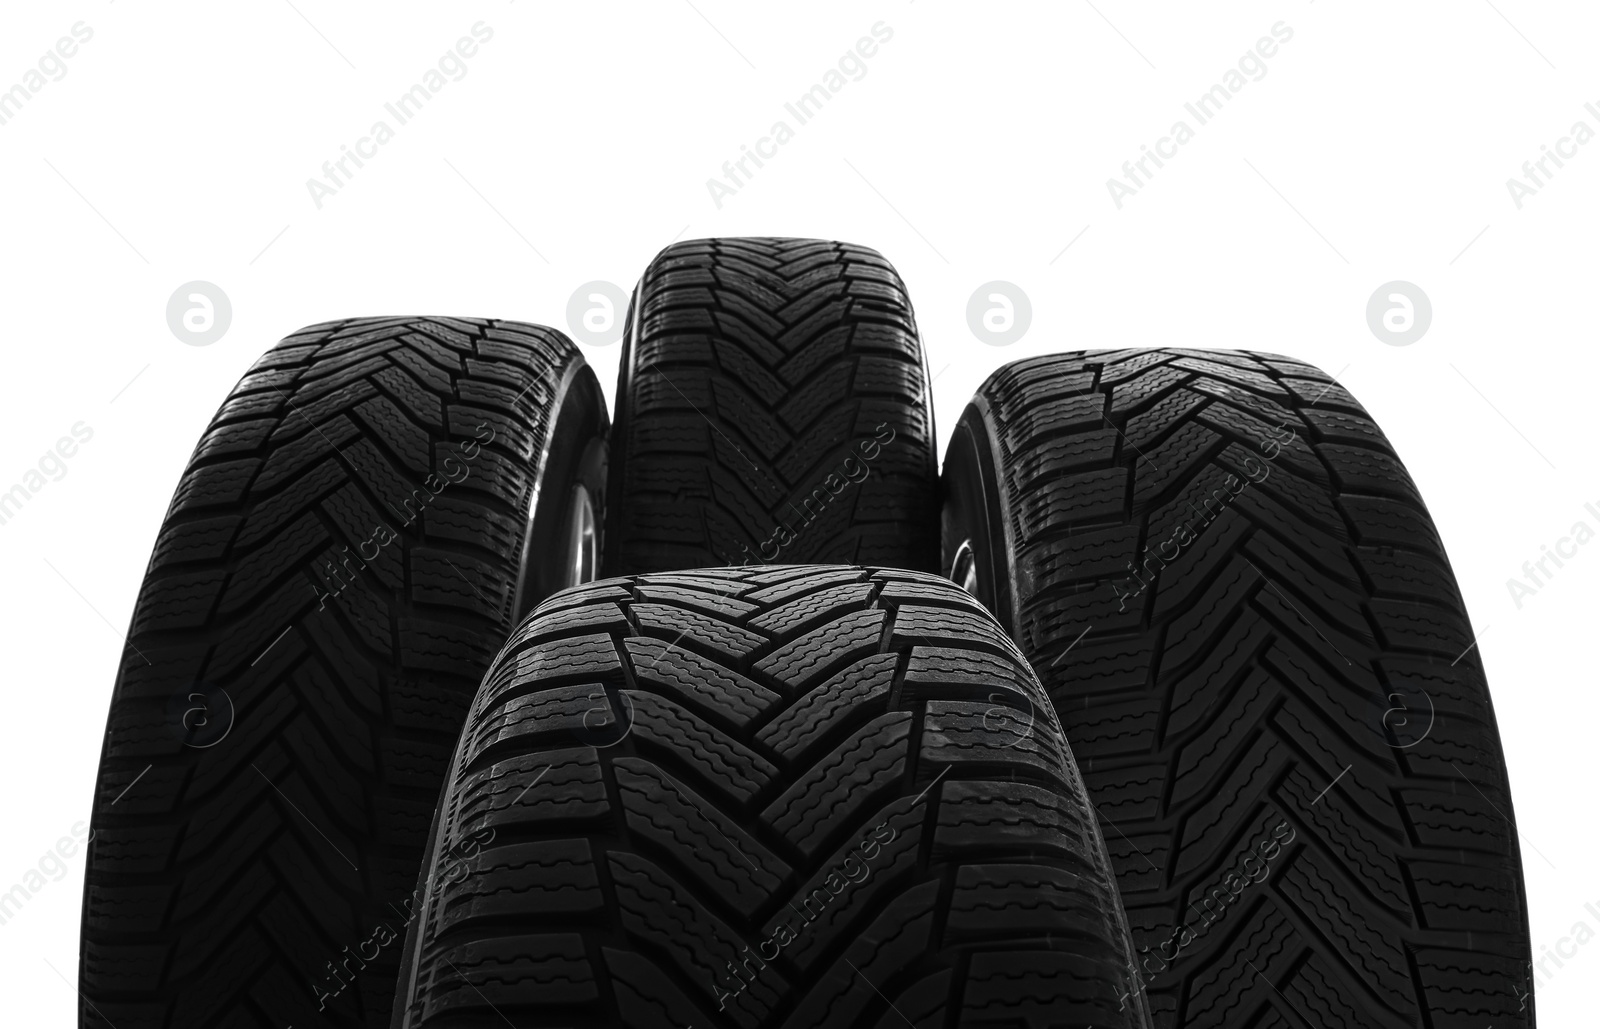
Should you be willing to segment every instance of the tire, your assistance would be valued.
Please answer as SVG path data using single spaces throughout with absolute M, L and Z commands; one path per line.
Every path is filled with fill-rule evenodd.
M 805 239 L 733 238 L 691 241 L 670 245 L 650 263 L 634 293 L 619 371 L 611 485 L 605 548 L 609 575 L 743 564 L 841 562 L 935 571 L 938 557 L 937 468 L 928 378 L 909 298 L 895 269 L 875 251 L 849 244 Z
M 1039 671 L 1078 757 L 1108 840 L 1158 1026 L 1423 1026 L 1447 1029 L 1533 1026 L 1526 903 L 1510 794 L 1496 723 L 1466 613 L 1440 540 L 1412 481 L 1370 416 L 1331 376 L 1290 358 L 1226 351 L 1085 352 L 1017 362 L 992 375 L 963 414 L 948 453 L 943 541 L 950 571 L 995 612 Z
M 137 602 L 112 701 L 93 805 L 80 954 L 81 1024 L 129 1029 L 388 1025 L 401 944 L 379 945 L 413 887 L 446 766 L 478 681 L 520 613 L 562 585 L 579 555 L 563 550 L 579 490 L 603 497 L 605 408 L 598 384 L 573 345 L 552 329 L 509 322 L 398 318 L 328 322 L 289 336 L 258 361 L 221 407 L 190 460 L 165 519 Z M 354 983 L 334 989 L 329 970 L 347 955 L 376 951 Z
M 969 596 L 928 574 L 831 566 L 756 567 L 608 579 L 551 597 L 513 635 L 480 689 L 456 754 L 424 865 L 394 1027 L 791 1027 L 998 1025 L 1144 1027 L 1131 950 L 1102 843 L 1053 713 L 1021 655 Z

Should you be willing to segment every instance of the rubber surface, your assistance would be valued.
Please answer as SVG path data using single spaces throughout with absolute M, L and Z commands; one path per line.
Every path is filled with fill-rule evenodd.
M 1412 481 L 1367 412 L 1326 373 L 1288 358 L 1227 351 L 1084 352 L 1015 362 L 990 377 L 959 423 L 946 465 L 945 557 L 1008 626 L 1049 689 L 1102 819 L 1159 1026 L 1418 1027 L 1468 1029 L 1533 1026 L 1526 905 L 1506 769 L 1473 633 L 1439 538 Z M 977 564 L 959 568 L 955 552 L 969 539 Z
M 480 689 L 456 755 L 422 879 L 396 1027 L 764 1027 L 1144 1027 L 1127 933 L 1098 831 L 1048 703 L 1022 657 L 969 595 L 927 574 L 833 566 L 786 566 L 660 574 L 601 581 L 551 597 L 514 634 Z
M 81 942 L 82 1024 L 123 1029 L 387 1025 L 406 913 L 447 762 L 477 683 L 519 614 L 542 596 L 567 494 L 588 474 L 590 489 L 603 490 L 603 470 L 549 475 L 546 443 L 577 453 L 605 430 L 604 404 L 594 377 L 566 337 L 538 326 L 488 321 L 396 318 L 327 323 L 290 335 L 258 361 L 217 413 L 189 463 L 165 520 L 139 596 L 112 702 L 94 801 Z M 556 513 L 530 535 L 530 504 L 536 492 Z M 549 439 L 558 414 L 569 426 L 566 443 Z
M 894 268 L 877 252 L 851 244 L 805 239 L 733 238 L 681 242 L 664 249 L 649 265 L 634 294 L 619 375 L 606 546 L 607 575 L 759 563 L 844 562 L 934 571 L 938 556 L 937 468 L 927 374 L 909 298 Z

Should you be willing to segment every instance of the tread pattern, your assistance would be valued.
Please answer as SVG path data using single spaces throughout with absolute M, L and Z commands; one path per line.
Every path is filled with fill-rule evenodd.
M 1016 362 L 991 376 L 963 420 L 990 440 L 998 469 L 999 526 L 1010 543 L 1009 626 L 1053 697 L 1103 823 L 1159 1027 L 1428 1027 L 1434 1029 L 1533 1026 L 1527 921 L 1518 843 L 1498 732 L 1465 609 L 1439 538 L 1413 483 L 1376 424 L 1334 378 L 1297 360 L 1239 351 L 1085 352 Z
M 1143 1027 L 1129 940 L 1103 845 L 1058 725 L 1027 663 L 968 594 L 929 574 L 834 566 L 776 566 L 617 578 L 553 595 L 514 635 L 475 700 L 438 815 L 404 971 L 396 1029 L 442 1026 L 815 1027 L 959 1026 Z M 519 703 L 540 712 L 502 731 Z
M 213 419 L 178 485 L 143 583 L 114 692 L 96 790 L 83 907 L 80 1025 L 134 1029 L 388 1025 L 407 904 L 455 737 L 480 678 L 510 627 L 538 461 L 559 386 L 583 361 L 566 337 L 537 325 L 438 318 L 377 318 L 313 325 L 283 340 L 253 365 Z
M 934 570 L 937 558 L 937 469 L 927 372 L 907 291 L 893 267 L 876 251 L 849 244 L 807 239 L 729 238 L 678 242 L 654 258 L 635 292 L 619 377 L 606 550 L 608 575 L 729 565 L 838 562 Z

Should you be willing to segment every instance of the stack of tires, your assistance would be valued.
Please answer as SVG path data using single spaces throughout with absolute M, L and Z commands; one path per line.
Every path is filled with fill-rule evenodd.
M 960 418 L 939 476 L 927 367 L 904 283 L 874 250 L 812 239 L 718 239 L 675 244 L 653 260 L 633 295 L 613 416 L 578 351 L 561 333 L 535 325 L 451 318 L 362 319 L 307 327 L 266 353 L 223 404 L 190 460 L 156 543 L 115 688 L 94 801 L 81 945 L 81 1025 L 120 1029 L 366 1027 L 1358 1027 L 1532 1027 L 1526 906 L 1504 762 L 1472 631 L 1438 537 L 1409 476 L 1360 404 L 1323 371 L 1275 355 L 1201 350 L 1088 351 L 1015 362 L 989 377 Z

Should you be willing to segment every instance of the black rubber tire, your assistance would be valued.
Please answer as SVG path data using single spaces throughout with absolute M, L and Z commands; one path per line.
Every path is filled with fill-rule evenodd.
M 900 1026 L 1144 1027 L 1129 938 L 1099 833 L 1050 706 L 1023 658 L 970 596 L 929 574 L 835 566 L 759 566 L 606 580 L 553 596 L 513 636 L 479 691 L 453 763 L 421 880 L 395 1015 L 395 1029 L 430 1027 L 883 1027 Z
M 727 565 L 838 562 L 935 571 L 938 561 L 937 458 L 926 367 L 906 289 L 891 265 L 875 251 L 845 243 L 803 239 L 733 238 L 690 241 L 670 245 L 650 263 L 633 295 L 619 373 L 606 545 L 608 575 Z
M 561 554 L 575 487 L 603 496 L 606 413 L 598 382 L 567 338 L 544 327 L 496 321 L 398 318 L 329 322 L 290 335 L 258 361 L 218 411 L 191 459 L 168 511 L 136 605 L 111 707 L 93 804 L 80 951 L 81 1024 L 126 1029 L 388 1025 L 401 947 L 379 939 L 400 932 L 449 758 L 478 682 L 521 612 L 566 582 Z M 321 989 L 333 961 L 376 950 L 351 987 Z
M 951 576 L 968 582 L 1032 660 L 1055 703 L 1102 820 L 1143 967 L 1157 1026 L 1290 1026 L 1473 1029 L 1533 1026 L 1527 912 L 1515 824 L 1498 731 L 1465 609 L 1438 535 L 1410 478 L 1367 412 L 1326 373 L 1288 358 L 1228 351 L 1084 352 L 1015 362 L 990 377 L 958 423 L 944 470 L 948 499 L 942 536 Z

